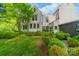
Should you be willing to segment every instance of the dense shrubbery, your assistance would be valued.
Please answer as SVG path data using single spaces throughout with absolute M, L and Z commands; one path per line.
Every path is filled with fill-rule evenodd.
M 28 36 L 41 36 L 41 32 L 22 32 L 22 33 L 27 35 Z
M 79 56 L 79 47 L 75 48 L 69 48 L 68 52 L 70 56 Z
M 29 36 L 53 36 L 53 32 L 21 32 L 24 33 Z
M 77 39 L 69 37 L 67 41 L 68 41 L 68 46 L 71 47 L 78 47 L 79 45 L 79 41 Z
M 12 38 L 18 35 L 19 33 L 18 32 L 10 31 L 0 31 L 0 37 L 1 39 L 5 39 L 6 38 L 7 39 Z
M 56 45 L 52 46 L 51 47 L 49 50 L 49 56 L 67 56 L 68 54 L 67 50 L 64 48 L 62 48 Z
M 64 40 L 68 38 L 67 37 L 71 36 L 70 35 L 69 33 L 60 32 L 56 32 L 55 34 L 56 38 L 63 40 L 62 39 Z
M 79 42 L 79 35 L 75 36 L 73 38 L 77 39 Z
M 62 48 L 64 48 L 64 43 L 58 39 L 56 38 L 52 38 L 49 43 L 48 46 L 49 48 L 54 45 L 56 45 Z

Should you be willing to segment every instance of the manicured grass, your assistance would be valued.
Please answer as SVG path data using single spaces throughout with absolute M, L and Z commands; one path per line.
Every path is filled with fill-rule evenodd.
M 0 39 L 0 55 L 3 56 L 21 56 L 26 55 L 27 56 L 40 55 L 40 51 L 37 46 L 36 44 L 37 40 L 36 38 L 32 36 L 21 35 L 17 37 L 12 39 Z

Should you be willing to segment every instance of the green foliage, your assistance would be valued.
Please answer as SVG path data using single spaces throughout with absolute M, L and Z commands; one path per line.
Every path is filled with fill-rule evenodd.
M 50 41 L 51 37 L 46 36 L 48 37 L 43 36 L 43 40 L 47 46 L 48 46 L 48 45 Z
M 61 39 L 68 39 L 66 38 L 71 36 L 70 35 L 69 33 L 65 33 L 61 31 L 62 32 L 58 32 L 54 33 L 56 36 L 56 38 L 63 40 Z
M 41 32 L 21 32 L 27 35 L 28 36 L 41 36 Z
M 46 37 L 47 36 L 53 37 L 53 32 L 43 32 L 45 31 L 41 32 L 41 35 Z
M 77 39 L 69 37 L 67 41 L 68 41 L 68 46 L 71 47 L 78 47 L 79 45 L 79 41 Z
M 72 37 L 76 39 L 79 40 L 79 35 Z
M 4 14 L 5 16 L 5 21 L 3 22 L 10 21 L 12 19 L 16 21 L 14 24 L 15 24 L 15 25 L 18 29 L 19 32 L 20 30 L 20 22 L 22 21 L 26 21 L 26 24 L 28 24 L 34 14 L 32 5 L 27 3 L 7 3 L 3 4 L 4 7 L 3 8 L 5 9 L 6 13 Z M 3 16 L 3 15 L 2 14 L 2 16 Z M 17 19 L 14 19 L 15 18 Z M 10 22 L 10 24 L 11 24 L 11 23 Z
M 56 45 L 62 48 L 64 48 L 64 43 L 60 40 L 56 38 L 52 38 L 51 40 L 50 38 L 50 41 L 48 45 L 49 48 L 54 45 Z
M 62 48 L 56 45 L 52 46 L 51 47 L 49 50 L 49 56 L 67 56 L 68 54 L 67 50 L 64 48 Z
M 69 48 L 68 52 L 70 56 L 79 56 L 79 47 L 75 48 Z
M 40 55 L 40 51 L 37 46 L 36 43 L 37 43 L 37 39 L 34 39 L 36 38 L 31 36 L 31 37 L 25 35 L 21 35 L 17 37 L 12 39 L 4 40 L 0 40 L 0 55 L 3 56 L 32 56 L 36 55 L 34 56 Z
M 19 35 L 19 33 L 18 32 L 6 31 L 0 31 L 0 38 L 3 39 L 9 39 Z
M 51 32 L 41 32 L 41 37 L 42 35 L 43 40 L 48 47 L 48 45 L 50 40 L 53 36 L 53 33 Z

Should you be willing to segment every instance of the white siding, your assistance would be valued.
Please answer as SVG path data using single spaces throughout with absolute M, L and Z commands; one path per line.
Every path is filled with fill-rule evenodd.
M 72 3 L 66 4 L 68 3 L 66 3 L 62 4 L 59 8 L 59 16 L 60 20 L 59 18 L 60 24 L 62 24 L 74 21 L 79 20 L 79 17 L 77 13 L 75 5 Z

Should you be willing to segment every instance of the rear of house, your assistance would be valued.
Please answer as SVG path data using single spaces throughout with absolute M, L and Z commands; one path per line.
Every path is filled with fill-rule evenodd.
M 34 8 L 33 6 L 34 14 L 32 18 L 33 19 L 31 19 L 28 27 L 30 28 L 28 30 L 27 27 L 26 22 L 22 20 L 21 22 L 20 20 L 21 30 L 23 32 L 35 32 L 40 31 L 47 30 L 48 22 L 49 22 L 47 17 L 44 15 L 42 13 L 38 8 L 34 6 Z

